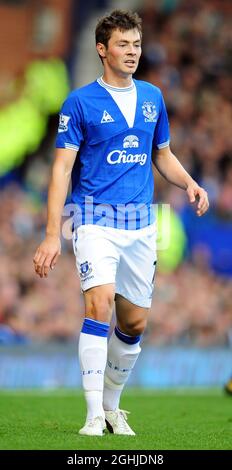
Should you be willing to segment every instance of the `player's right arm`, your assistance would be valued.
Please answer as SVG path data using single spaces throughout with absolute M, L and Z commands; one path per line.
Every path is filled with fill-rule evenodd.
M 56 151 L 50 179 L 48 192 L 47 215 L 46 237 L 36 250 L 33 260 L 35 271 L 41 278 L 47 277 L 49 268 L 53 269 L 61 252 L 61 243 L 60 238 L 62 213 L 67 195 L 72 169 L 75 161 L 77 152 L 74 150 L 69 149 L 57 148 Z

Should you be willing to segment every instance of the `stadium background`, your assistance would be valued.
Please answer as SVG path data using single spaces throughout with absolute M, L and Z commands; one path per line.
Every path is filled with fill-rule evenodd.
M 232 36 L 231 21 L 232 5 L 229 0 L 159 0 L 155 1 L 45 0 L 0 0 L 0 61 L 1 65 L 0 88 L 0 205 L 0 388 L 63 387 L 75 387 L 81 385 L 77 361 L 77 340 L 83 316 L 83 304 L 70 240 L 62 240 L 63 252 L 55 271 L 44 281 L 34 276 L 32 260 L 35 248 L 43 238 L 46 218 L 46 193 L 53 152 L 59 107 L 69 90 L 92 80 L 101 73 L 101 65 L 94 48 L 94 26 L 98 17 L 116 7 L 137 9 L 143 18 L 143 57 L 136 76 L 161 87 L 167 104 L 171 127 L 172 148 L 185 167 L 199 183 L 208 190 L 211 210 L 200 220 L 189 205 L 184 192 L 168 184 L 156 173 L 156 201 L 172 205 L 171 245 L 167 251 L 160 251 L 155 286 L 155 296 L 149 323 L 143 342 L 143 351 L 130 382 L 133 386 L 150 387 L 203 386 L 222 386 L 232 372 L 232 143 L 231 135 L 232 99 Z

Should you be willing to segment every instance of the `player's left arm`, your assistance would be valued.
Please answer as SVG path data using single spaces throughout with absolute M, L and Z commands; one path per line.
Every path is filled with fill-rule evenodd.
M 208 209 L 209 205 L 207 192 L 201 187 L 197 183 L 189 174 L 184 168 L 176 157 L 172 152 L 169 145 L 161 149 L 158 149 L 154 158 L 153 161 L 154 164 L 162 176 L 169 182 L 177 186 L 186 191 L 189 199 L 190 203 L 197 201 L 197 207 L 196 212 L 198 216 L 202 216 Z

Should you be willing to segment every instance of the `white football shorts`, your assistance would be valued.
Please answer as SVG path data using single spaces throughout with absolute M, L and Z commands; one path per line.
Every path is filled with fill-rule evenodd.
M 141 307 L 150 308 L 152 299 L 153 286 L 156 262 L 156 225 L 153 224 L 138 230 L 127 230 L 104 227 L 89 224 L 78 227 L 73 234 L 73 245 L 77 269 L 80 276 L 82 292 L 97 286 L 111 283 L 115 284 L 115 293 L 119 294 L 134 304 Z

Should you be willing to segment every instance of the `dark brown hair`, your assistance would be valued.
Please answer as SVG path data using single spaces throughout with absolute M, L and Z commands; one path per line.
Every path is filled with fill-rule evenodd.
M 114 30 L 118 29 L 121 31 L 126 31 L 137 28 L 140 34 L 140 37 L 142 37 L 142 21 L 138 14 L 130 11 L 119 10 L 115 10 L 108 15 L 100 19 L 96 27 L 95 32 L 96 44 L 101 43 L 108 47 L 108 42 Z

